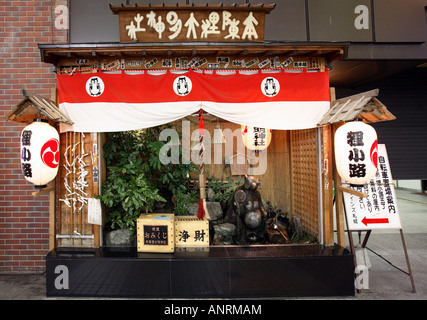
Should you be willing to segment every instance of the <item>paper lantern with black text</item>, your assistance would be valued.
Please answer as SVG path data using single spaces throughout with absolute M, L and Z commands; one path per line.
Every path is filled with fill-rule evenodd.
M 269 145 L 271 141 L 272 135 L 272 131 L 271 129 L 241 125 L 242 137 L 244 145 L 250 150 L 259 151 L 266 149 Z
M 339 175 L 346 181 L 351 184 L 362 185 L 368 182 L 376 176 L 378 160 L 378 144 L 376 131 L 373 127 L 360 121 L 354 121 L 345 124 L 337 129 L 334 142 L 336 165 Z
M 59 161 L 59 135 L 56 129 L 51 126 L 45 120 L 37 119 L 33 123 L 25 127 L 21 134 L 21 165 L 22 171 L 26 180 L 34 184 L 36 188 L 42 188 L 46 186 L 48 182 L 52 181 L 57 176 Z

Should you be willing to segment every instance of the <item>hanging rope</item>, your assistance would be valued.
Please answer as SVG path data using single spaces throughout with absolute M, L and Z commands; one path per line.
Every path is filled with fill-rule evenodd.
M 204 153 L 204 147 L 203 143 L 204 133 L 204 123 L 203 119 L 206 119 L 206 117 L 203 117 L 203 111 L 201 108 L 199 112 L 199 118 L 198 116 L 199 122 L 199 148 L 200 168 L 200 174 L 204 174 L 204 157 L 203 159 Z
M 200 172 L 199 177 L 200 195 L 200 199 L 198 211 L 197 216 L 199 219 L 203 219 L 205 215 L 206 211 L 206 205 L 205 201 L 206 197 L 205 185 L 204 166 L 204 148 L 203 144 L 204 130 L 204 123 L 203 119 L 207 119 L 203 115 L 203 110 L 201 109 L 200 108 L 198 120 L 199 118 L 199 144 Z

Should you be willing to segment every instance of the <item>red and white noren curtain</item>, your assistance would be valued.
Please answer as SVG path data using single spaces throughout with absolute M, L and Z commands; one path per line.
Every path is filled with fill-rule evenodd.
M 60 109 L 74 122 L 72 129 L 77 132 L 106 132 L 123 131 L 147 128 L 175 121 L 202 109 L 206 112 L 232 122 L 251 126 L 285 130 L 315 128 L 330 106 L 329 87 L 329 72 L 316 72 L 308 71 L 288 72 L 284 70 L 275 70 L 264 72 L 260 70 L 242 71 L 163 70 L 156 72 L 147 71 L 133 72 L 120 71 L 112 72 L 61 74 L 57 76 Z

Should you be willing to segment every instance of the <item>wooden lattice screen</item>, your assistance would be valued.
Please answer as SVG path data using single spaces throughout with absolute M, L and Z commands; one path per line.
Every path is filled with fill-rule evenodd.
M 318 188 L 317 133 L 317 129 L 308 129 L 306 130 L 297 130 L 291 131 L 291 166 L 292 186 L 291 190 L 292 194 L 292 213 L 301 217 L 302 221 L 302 228 L 316 236 L 319 236 L 319 201 Z

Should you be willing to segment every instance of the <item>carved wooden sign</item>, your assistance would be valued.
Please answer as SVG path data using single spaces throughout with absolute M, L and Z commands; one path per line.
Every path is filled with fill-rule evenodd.
M 265 14 L 274 9 L 275 5 L 193 5 L 178 5 L 168 5 L 122 5 L 116 6 L 110 5 L 112 12 L 119 15 L 120 42 L 177 42 L 190 41 L 239 42 L 264 41 Z

